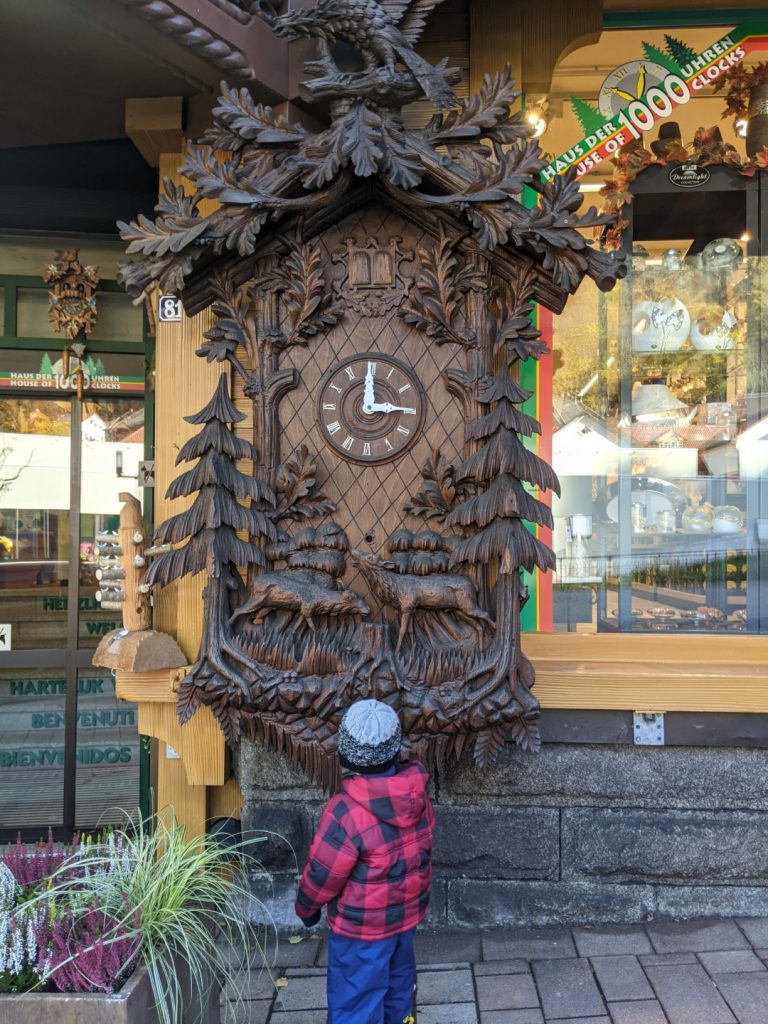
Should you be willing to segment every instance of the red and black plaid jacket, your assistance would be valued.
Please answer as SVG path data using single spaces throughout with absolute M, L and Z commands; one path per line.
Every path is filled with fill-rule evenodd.
M 343 781 L 342 792 L 331 799 L 324 809 L 299 886 L 295 912 L 302 918 L 311 918 L 327 903 L 328 925 L 336 934 L 371 941 L 398 934 L 416 927 L 426 915 L 431 887 L 431 856 L 434 815 L 426 790 L 428 775 L 423 765 L 414 761 L 399 768 L 395 775 L 374 777 L 357 775 Z

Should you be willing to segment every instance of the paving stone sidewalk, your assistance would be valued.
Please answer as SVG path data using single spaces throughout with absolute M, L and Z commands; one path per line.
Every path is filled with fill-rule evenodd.
M 683 921 L 662 921 L 627 927 L 603 926 L 555 929 L 417 933 L 417 1024 L 640 1024 L 768 1024 L 768 918 Z M 326 944 L 323 936 L 313 935 L 298 942 L 281 939 L 275 957 L 274 982 L 265 971 L 252 977 L 247 1001 L 226 1004 L 221 1024 L 326 1024 L 325 982 Z

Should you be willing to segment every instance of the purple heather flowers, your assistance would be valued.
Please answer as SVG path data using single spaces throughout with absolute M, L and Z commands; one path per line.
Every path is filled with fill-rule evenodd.
M 85 879 L 94 871 L 110 872 L 127 870 L 126 852 L 119 836 L 110 835 L 105 842 L 97 843 L 75 841 L 69 846 L 55 844 L 49 835 L 48 841 L 29 847 L 18 842 L 0 853 L 0 994 L 37 989 L 77 992 L 115 992 L 137 965 L 140 940 L 140 913 L 127 910 L 118 921 L 96 905 L 65 904 L 44 896 L 52 882 L 64 875 Z

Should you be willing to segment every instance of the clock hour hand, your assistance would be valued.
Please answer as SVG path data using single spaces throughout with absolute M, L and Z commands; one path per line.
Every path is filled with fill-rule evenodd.
M 375 399 L 373 382 L 374 378 L 370 362 L 368 365 L 368 371 L 365 377 L 364 385 L 363 406 L 363 412 L 369 414 L 375 411 L 374 406 Z
M 385 413 L 398 412 L 402 412 L 408 414 L 416 414 L 416 409 L 412 407 L 395 406 L 388 402 L 383 403 L 372 403 L 363 407 L 365 412 L 370 413 L 381 412 Z

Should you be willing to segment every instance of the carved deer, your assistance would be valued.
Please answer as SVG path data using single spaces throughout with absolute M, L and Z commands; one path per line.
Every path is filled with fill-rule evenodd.
M 413 616 L 416 611 L 434 611 L 439 615 L 449 611 L 466 619 L 477 632 L 480 650 L 483 649 L 483 623 L 495 629 L 495 624 L 492 618 L 478 606 L 476 587 L 470 579 L 461 575 L 437 573 L 427 576 L 397 573 L 394 563 L 384 561 L 379 556 L 354 549 L 350 553 L 351 562 L 363 575 L 374 593 L 387 605 L 396 609 L 400 617 L 400 628 L 395 649 L 398 654 L 403 641 L 412 624 Z
M 370 614 L 369 606 L 350 589 L 337 590 L 319 586 L 295 572 L 279 570 L 256 577 L 252 585 L 250 598 L 232 614 L 231 621 L 256 614 L 263 609 L 276 610 L 287 610 L 297 612 L 314 634 L 316 629 L 315 616 L 339 616 L 348 615 L 362 617 Z

